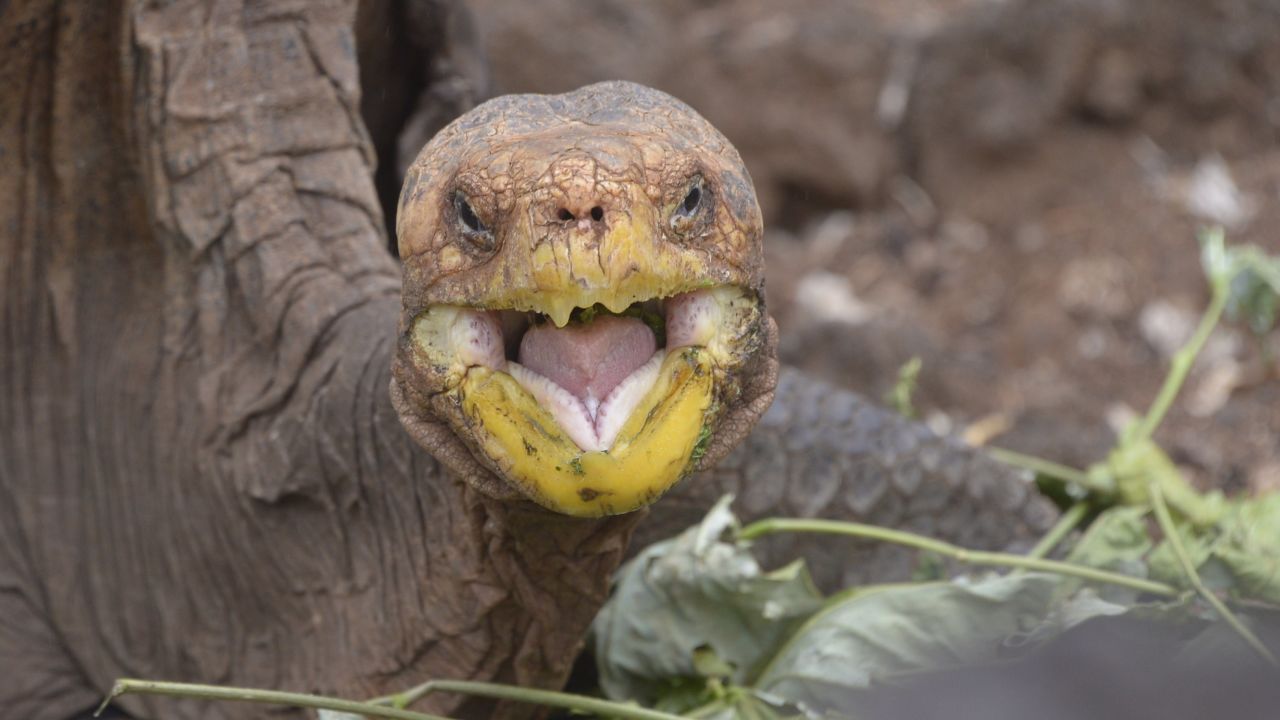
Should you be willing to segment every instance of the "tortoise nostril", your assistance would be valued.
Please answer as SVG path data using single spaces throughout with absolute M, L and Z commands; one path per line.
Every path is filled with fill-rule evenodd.
M 589 207 L 584 203 L 576 203 L 571 201 L 552 206 L 554 210 L 554 215 L 560 222 L 571 223 L 576 221 L 580 224 L 589 223 L 598 223 L 603 221 L 605 217 L 605 210 L 603 205 L 594 205 Z

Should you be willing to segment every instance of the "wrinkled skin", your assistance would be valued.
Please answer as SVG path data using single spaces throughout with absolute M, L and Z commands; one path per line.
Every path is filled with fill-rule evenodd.
M 400 268 L 385 248 L 384 217 L 372 183 L 372 144 L 359 116 L 359 87 L 350 2 L 33 2 L 8 7 L 0 20 L 0 78 L 7 89 L 0 118 L 0 531 L 0 718 L 64 718 L 94 704 L 119 675 L 279 688 L 366 698 L 437 676 L 487 679 L 547 687 L 560 686 L 637 523 L 650 538 L 675 530 L 724 489 L 740 493 L 743 513 L 821 515 L 933 529 L 938 536 L 1000 548 L 1040 530 L 1053 518 L 1017 475 L 852 396 L 784 371 L 776 402 L 752 434 L 712 470 L 691 477 L 645 514 L 586 520 L 557 516 L 527 502 L 493 497 L 450 471 L 414 442 L 388 392 L 402 306 Z M 262 707 L 127 697 L 118 704 L 134 717 L 256 717 Z M 440 695 L 423 707 L 468 717 L 522 715 L 525 708 Z M 837 563 L 900 576 L 910 558 L 861 547 Z M 727 418 L 718 432 L 735 439 L 748 429 Z
M 488 495 L 505 499 L 517 497 L 504 466 L 485 455 L 482 424 L 467 416 L 457 375 L 464 373 L 446 352 L 426 353 L 415 343 L 415 329 L 438 305 L 544 312 L 560 325 L 572 309 L 602 304 L 621 311 L 634 302 L 710 287 L 740 288 L 753 311 L 714 365 L 714 407 L 694 423 L 711 433 L 692 468 L 712 466 L 740 441 L 771 400 L 776 377 L 776 329 L 763 308 L 762 220 L 745 167 L 728 141 L 690 108 L 668 95 L 630 83 L 601 83 L 561 96 L 507 96 L 484 104 L 442 130 L 410 165 L 399 204 L 398 236 L 404 271 L 402 332 L 392 392 L 411 435 L 457 474 Z M 693 187 L 698 193 L 699 213 L 684 216 L 679 205 Z M 463 201 L 485 230 L 470 232 L 458 215 Z M 592 478 L 581 479 L 592 495 L 608 488 L 611 478 Z M 525 428 L 525 437 L 546 430 Z

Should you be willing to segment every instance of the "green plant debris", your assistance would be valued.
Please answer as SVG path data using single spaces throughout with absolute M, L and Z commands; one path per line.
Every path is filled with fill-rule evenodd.
M 916 413 L 912 399 L 917 386 L 922 364 L 921 358 L 914 356 L 899 368 L 896 383 L 885 398 L 886 403 L 901 415 L 908 418 L 916 418 Z
M 1176 526 L 1165 501 L 1159 483 L 1153 480 L 1150 489 L 1153 509 L 1160 528 L 1165 535 L 1167 544 L 1177 558 L 1184 578 L 1215 611 L 1221 619 L 1225 621 L 1263 658 L 1273 666 L 1277 665 L 1277 659 L 1239 618 L 1217 595 L 1204 584 L 1196 568 L 1197 564 L 1183 544 L 1180 529 Z
M 995 660 L 1003 640 L 1034 625 L 1048 614 L 1058 578 L 1043 574 L 1017 576 L 988 576 L 969 583 L 940 582 L 905 585 L 853 595 L 831 604 L 812 617 L 768 663 L 754 685 L 758 691 L 821 710 L 858 715 L 858 693 L 907 674 L 961 663 L 970 664 Z
M 665 347 L 665 318 L 659 313 L 654 310 L 651 303 L 637 303 L 633 304 L 621 312 L 614 312 L 610 310 L 603 304 L 597 303 L 589 307 L 574 309 L 570 316 L 570 323 L 589 324 L 597 318 L 603 316 L 628 317 L 640 320 L 652 330 L 655 336 L 657 347 Z
M 695 464 L 701 460 L 705 455 L 712 432 L 709 425 L 704 425 L 701 429 L 693 447 L 690 457 L 690 463 Z
M 648 705 L 658 702 L 685 679 L 726 679 L 740 685 L 750 682 L 761 665 L 797 626 L 823 604 L 802 563 L 794 563 L 773 572 L 763 572 L 747 548 L 720 539 L 736 522 L 725 499 L 716 505 L 701 524 L 668 541 L 647 548 L 619 572 L 617 589 L 592 626 L 603 689 L 610 698 L 632 700 Z
M 1225 509 L 1225 500 L 1220 492 L 1200 493 L 1193 488 L 1163 450 L 1150 439 L 1129 440 L 1123 439 L 1103 463 L 1091 467 L 1089 473 L 1101 482 L 1105 480 L 1116 492 L 1122 504 L 1144 506 L 1150 504 L 1150 483 L 1156 483 L 1175 512 L 1198 527 L 1211 526 L 1220 519 Z
M 834 521 L 770 519 L 740 529 L 734 543 L 732 530 L 738 526 L 725 499 L 698 525 L 672 540 L 649 547 L 619 573 L 615 595 L 599 616 L 593 629 L 602 690 L 614 700 L 636 702 L 698 717 L 779 717 L 800 712 L 853 718 L 874 688 L 918 673 L 993 661 L 1014 642 L 1028 652 L 1090 618 L 1127 616 L 1180 623 L 1197 622 L 1187 636 L 1187 648 L 1199 642 L 1197 633 L 1216 626 L 1202 606 L 1186 602 L 1186 594 L 1146 578 L 1148 556 L 1160 545 L 1151 535 L 1150 509 L 1121 505 L 1101 515 L 1063 563 L 964 549 L 904 531 Z M 750 541 L 766 534 L 792 531 L 833 532 L 907 545 L 956 559 L 1029 568 L 1031 572 L 855 588 L 823 601 L 809 587 L 803 564 L 794 563 L 774 573 L 764 573 L 749 553 Z M 1257 575 L 1272 581 L 1266 567 Z M 1268 505 L 1262 517 L 1279 511 Z

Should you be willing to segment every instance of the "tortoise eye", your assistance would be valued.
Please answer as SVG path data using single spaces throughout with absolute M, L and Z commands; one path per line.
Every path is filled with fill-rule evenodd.
M 695 184 L 688 192 L 681 205 L 681 211 L 687 215 L 693 214 L 701 204 L 702 196 L 702 190 L 699 184 Z
M 454 207 L 458 223 L 465 241 L 478 251 L 485 252 L 491 252 L 495 246 L 494 238 L 492 233 L 479 217 L 461 191 L 454 195 Z
M 681 233 L 690 230 L 708 203 L 708 193 L 704 184 L 703 178 L 699 176 L 694 179 L 681 202 L 675 209 L 670 219 L 670 223 L 673 229 Z
M 460 224 L 465 232 L 476 233 L 486 233 L 488 230 L 478 217 L 462 193 L 458 192 L 455 196 L 454 204 Z

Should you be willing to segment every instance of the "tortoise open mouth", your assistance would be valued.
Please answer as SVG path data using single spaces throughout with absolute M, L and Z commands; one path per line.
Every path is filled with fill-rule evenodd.
M 416 318 L 413 329 L 414 344 L 444 377 L 444 392 L 455 395 L 462 408 L 469 435 L 490 462 L 534 501 L 562 513 L 591 516 L 627 512 L 653 501 L 694 466 L 719 414 L 717 387 L 748 355 L 762 315 L 758 294 L 745 288 L 723 286 L 690 289 L 625 304 L 583 303 L 551 316 L 522 301 L 520 310 L 499 299 L 486 309 L 434 304 Z

